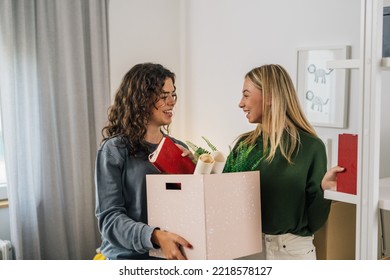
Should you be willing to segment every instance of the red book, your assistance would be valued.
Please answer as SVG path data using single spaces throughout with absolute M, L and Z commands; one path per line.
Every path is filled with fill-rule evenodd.
M 346 169 L 344 171 L 337 174 L 337 191 L 357 195 L 357 163 L 358 141 L 358 135 L 350 134 L 339 134 L 338 149 L 338 165 Z
M 170 137 L 166 136 L 161 141 L 154 152 L 149 155 L 149 160 L 160 172 L 168 174 L 193 174 L 195 170 L 195 165 L 192 161 L 188 156 L 184 157 L 181 156 L 182 152 L 173 141 Z

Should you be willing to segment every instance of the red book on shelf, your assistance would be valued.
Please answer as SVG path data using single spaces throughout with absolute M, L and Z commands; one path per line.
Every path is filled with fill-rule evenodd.
M 345 168 L 344 171 L 337 174 L 337 191 L 357 195 L 357 162 L 358 140 L 358 136 L 353 134 L 339 134 L 338 147 L 338 165 Z
M 149 160 L 160 172 L 168 174 L 193 174 L 195 170 L 195 165 L 189 157 L 181 157 L 182 152 L 173 141 L 170 137 L 166 136 L 161 141 L 155 151 L 149 155 Z

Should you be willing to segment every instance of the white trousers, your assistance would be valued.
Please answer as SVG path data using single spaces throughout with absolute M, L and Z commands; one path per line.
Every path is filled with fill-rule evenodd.
M 272 235 L 264 234 L 263 237 L 265 248 L 266 259 L 269 260 L 316 260 L 316 252 L 315 247 L 313 243 L 314 236 L 310 236 L 304 237 L 288 233 L 286 234 L 276 235 Z

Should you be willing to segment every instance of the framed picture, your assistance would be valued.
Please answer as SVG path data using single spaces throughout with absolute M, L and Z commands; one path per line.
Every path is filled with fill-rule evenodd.
M 347 116 L 349 73 L 348 69 L 331 69 L 327 68 L 327 62 L 333 60 L 344 60 L 349 58 L 350 50 L 349 46 L 301 49 L 297 53 L 297 92 L 301 102 L 304 111 L 308 119 L 313 126 L 317 126 L 341 128 L 345 128 L 347 123 Z

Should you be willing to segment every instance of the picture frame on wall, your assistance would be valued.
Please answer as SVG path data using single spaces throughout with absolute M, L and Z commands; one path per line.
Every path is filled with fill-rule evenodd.
M 349 73 L 348 69 L 335 69 L 327 68 L 327 62 L 335 60 L 344 60 L 350 58 L 350 46 L 337 46 L 333 47 L 324 47 L 300 49 L 297 52 L 297 92 L 303 109 L 310 123 L 314 126 L 341 128 L 346 128 L 347 124 L 347 117 L 349 81 Z

